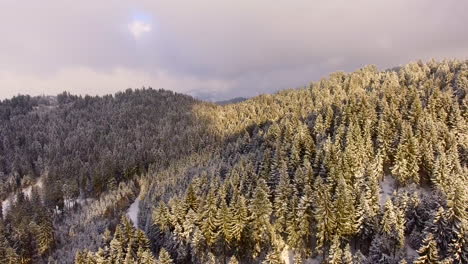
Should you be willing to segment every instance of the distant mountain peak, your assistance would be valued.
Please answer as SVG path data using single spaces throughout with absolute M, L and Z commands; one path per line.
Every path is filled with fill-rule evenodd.
M 234 97 L 236 98 L 228 99 L 229 100 L 216 101 L 215 103 L 219 105 L 224 105 L 233 104 L 241 102 L 248 100 L 248 98 L 242 97 Z

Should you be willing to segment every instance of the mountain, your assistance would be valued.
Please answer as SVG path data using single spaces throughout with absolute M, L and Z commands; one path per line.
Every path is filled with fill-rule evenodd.
M 248 100 L 247 98 L 241 97 L 237 97 L 227 100 L 220 101 L 214 102 L 217 104 L 222 105 L 233 104 L 241 102 Z
M 0 193 L 8 207 L 0 221 L 0 262 L 51 263 L 413 263 L 468 263 L 468 192 L 468 61 L 415 62 L 387 72 L 369 66 L 352 73 L 335 73 L 305 88 L 285 90 L 272 95 L 263 95 L 233 104 L 221 105 L 200 101 L 182 94 L 152 89 L 132 90 L 101 97 L 81 97 L 63 93 L 51 101 L 38 97 L 20 96 L 0 102 Z

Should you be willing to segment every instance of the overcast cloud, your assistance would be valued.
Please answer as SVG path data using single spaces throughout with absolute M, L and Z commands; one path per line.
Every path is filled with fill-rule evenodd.
M 105 94 L 142 86 L 167 89 L 212 99 L 224 99 L 237 96 L 250 96 L 282 89 L 302 86 L 335 71 L 353 71 L 367 64 L 374 64 L 382 69 L 421 59 L 468 58 L 468 1 L 452 0 L 352 0 L 306 0 L 302 1 L 286 0 L 140 0 L 101 0 L 97 1 L 55 0 L 36 1 L 0 0 L 0 98 L 7 98 L 17 94 L 56 94 L 65 90 L 78 94 Z

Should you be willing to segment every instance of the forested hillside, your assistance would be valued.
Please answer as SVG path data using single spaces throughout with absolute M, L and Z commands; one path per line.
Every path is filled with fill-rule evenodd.
M 101 97 L 79 97 L 64 93 L 55 98 L 20 96 L 0 102 L 0 195 L 11 202 L 0 220 L 0 263 L 289 263 L 468 263 L 468 61 L 431 61 L 414 63 L 395 69 L 380 72 L 371 65 L 353 73 L 336 73 L 305 88 L 286 90 L 273 95 L 263 95 L 238 103 L 223 106 L 199 101 L 187 96 L 162 90 L 142 89 Z M 139 202 L 138 221 L 133 223 L 125 216 L 127 208 L 135 201 Z M 41 181 L 28 192 L 20 190 Z

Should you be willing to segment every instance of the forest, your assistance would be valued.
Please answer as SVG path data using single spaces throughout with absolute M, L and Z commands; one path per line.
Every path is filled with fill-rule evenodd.
M 56 96 L 37 96 L 19 95 L 0 102 L 0 244 L 0 263 L 150 264 L 193 263 L 232 264 L 236 263 L 385 264 L 468 263 L 468 61 L 449 60 L 439 61 L 416 62 L 383 71 L 371 65 L 351 73 L 337 72 L 304 87 L 214 104 L 167 90 L 150 88 L 132 89 L 106 96 L 78 96 L 65 92 Z

